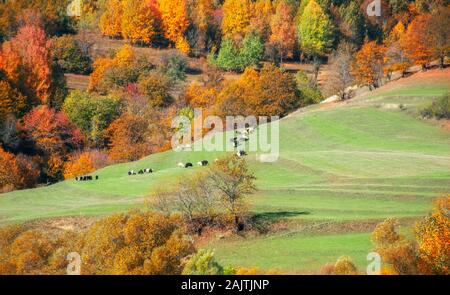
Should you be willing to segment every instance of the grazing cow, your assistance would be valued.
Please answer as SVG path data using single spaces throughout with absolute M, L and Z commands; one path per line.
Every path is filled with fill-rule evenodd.
M 92 181 L 93 179 L 93 177 L 91 176 L 89 176 L 87 177 L 89 181 Z
M 193 166 L 193 164 L 191 163 L 186 163 L 185 166 L 185 168 L 192 168 Z
M 143 173 L 144 175 L 144 171 L 143 170 L 139 170 L 138 174 L 142 175 Z
M 185 168 L 185 164 L 180 162 L 179 164 L 178 162 L 178 167 L 181 168 Z
M 75 179 L 78 183 L 79 180 L 77 176 Z
M 99 176 L 97 174 L 95 177 L 95 180 L 99 180 Z
M 239 138 L 239 142 L 240 140 L 241 142 L 244 141 L 249 141 L 249 137 L 247 135 L 243 135 Z
M 146 168 L 144 171 L 144 172 L 149 174 L 152 173 L 153 173 L 153 169 L 149 168 Z
M 208 166 L 209 162 L 206 160 L 202 160 L 204 161 L 201 161 L 197 163 L 199 165 L 197 166 L 202 166 L 203 167 Z
M 235 141 L 233 141 L 233 147 L 236 148 L 240 146 L 240 142 L 237 140 Z
M 131 176 L 136 175 L 135 171 L 133 170 L 132 170 L 128 172 L 128 175 Z
M 243 157 L 248 155 L 247 154 L 245 151 L 241 150 L 237 152 L 237 156 L 239 157 Z

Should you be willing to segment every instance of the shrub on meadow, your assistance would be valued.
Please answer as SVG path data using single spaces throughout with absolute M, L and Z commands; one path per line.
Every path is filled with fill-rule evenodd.
M 421 115 L 426 118 L 446 119 L 450 119 L 450 94 L 448 94 L 431 103 L 431 105 L 430 105 L 425 108 L 421 110 Z

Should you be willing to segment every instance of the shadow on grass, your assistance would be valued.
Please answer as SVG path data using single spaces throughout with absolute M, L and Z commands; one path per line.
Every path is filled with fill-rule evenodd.
M 261 221 L 274 221 L 280 219 L 286 218 L 295 217 L 302 215 L 308 215 L 311 213 L 307 211 L 278 211 L 276 212 L 266 212 L 258 214 L 255 214 L 253 217 L 254 220 Z

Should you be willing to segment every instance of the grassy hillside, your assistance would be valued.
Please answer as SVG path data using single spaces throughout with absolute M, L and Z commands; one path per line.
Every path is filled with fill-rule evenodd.
M 423 216 L 429 210 L 431 200 L 450 191 L 450 133 L 435 124 L 417 119 L 417 107 L 450 90 L 450 72 L 437 70 L 417 75 L 394 83 L 346 103 L 319 105 L 303 109 L 282 120 L 280 127 L 280 160 L 274 163 L 259 163 L 253 153 L 247 157 L 257 176 L 258 193 L 251 197 L 252 211 L 265 218 L 286 218 L 291 224 L 281 233 L 249 239 L 234 238 L 214 241 L 205 246 L 215 249 L 220 260 L 227 264 L 281 269 L 290 272 L 317 269 L 326 262 L 335 260 L 339 255 L 351 255 L 362 268 L 370 248 L 370 232 L 376 222 L 387 217 L 412 218 Z M 84 215 L 101 215 L 124 211 L 136 207 L 142 207 L 144 198 L 157 187 L 171 189 L 178 178 L 201 169 L 186 170 L 175 167 L 179 161 L 197 162 L 204 159 L 215 160 L 221 153 L 171 151 L 148 157 L 138 162 L 111 166 L 97 172 L 101 179 L 96 182 L 80 183 L 70 180 L 48 187 L 0 195 L 0 223 L 21 222 L 41 218 Z M 128 177 L 127 170 L 151 167 L 158 173 L 142 176 Z M 305 230 L 303 223 L 310 225 L 313 229 Z

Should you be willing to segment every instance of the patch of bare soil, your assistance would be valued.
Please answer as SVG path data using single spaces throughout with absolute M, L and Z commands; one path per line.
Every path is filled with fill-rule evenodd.
M 74 90 L 80 90 L 84 91 L 88 89 L 89 85 L 89 77 L 90 76 L 86 75 L 68 74 L 64 74 L 67 80 L 67 85 L 69 89 Z
M 446 131 L 450 132 L 450 119 L 444 119 L 440 121 L 440 124 L 442 128 Z
M 32 221 L 26 224 L 28 226 L 31 228 L 51 232 L 63 232 L 65 231 L 80 232 L 85 230 L 100 218 L 96 217 L 76 216 L 78 217 L 66 217 L 46 219 Z
M 449 84 L 450 78 L 450 67 L 443 69 L 434 69 L 425 71 L 421 71 L 404 78 L 389 82 L 380 89 L 374 91 L 373 93 L 376 93 L 376 91 L 384 91 L 392 89 L 392 88 L 396 88 L 408 86 L 416 86 L 425 85 L 429 84 L 429 81 L 433 81 L 433 83 L 440 84 Z

